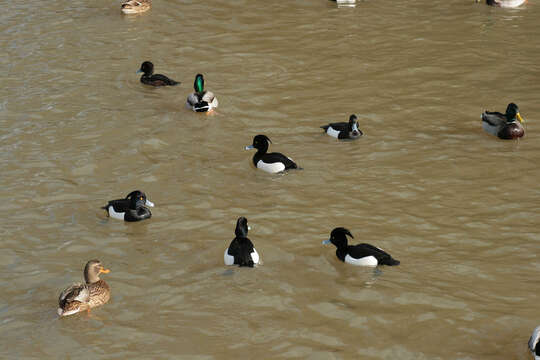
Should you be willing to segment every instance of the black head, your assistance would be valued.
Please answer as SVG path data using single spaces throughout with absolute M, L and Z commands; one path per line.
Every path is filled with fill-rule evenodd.
M 329 241 L 337 247 L 339 248 L 342 247 L 346 247 L 348 243 L 347 237 L 345 236 L 351 236 L 349 237 L 354 238 L 352 234 L 351 234 L 349 230 L 343 227 L 338 227 L 334 229 L 333 229 L 330 235 L 330 237 Z
M 141 64 L 141 66 L 139 72 L 143 72 L 146 75 L 152 75 L 153 73 L 154 67 L 153 63 L 149 61 L 146 61 Z
M 248 230 L 247 219 L 244 217 L 239 217 L 237 221 L 235 232 L 236 237 L 241 238 L 246 238 L 248 234 Z
M 195 92 L 200 93 L 204 91 L 204 78 L 202 74 L 197 74 L 194 81 L 194 88 Z
M 145 205 L 147 200 L 146 194 L 145 193 L 138 190 L 136 190 L 127 195 L 126 198 L 130 200 L 130 209 L 137 209 Z
M 506 115 L 505 113 L 508 122 L 512 122 L 516 120 L 516 116 L 522 122 L 521 117 L 519 114 L 519 107 L 514 103 L 509 103 L 506 110 Z
M 100 261 L 95 259 L 87 262 L 86 267 L 85 265 L 84 272 L 85 282 L 90 284 L 96 282 L 100 280 L 99 275 L 102 273 L 108 273 L 111 271 L 109 270 L 104 268 Z
M 269 143 L 272 143 L 270 139 L 267 136 L 263 135 L 256 135 L 253 140 L 252 146 L 257 149 L 259 150 L 263 149 L 267 149 L 269 145 Z

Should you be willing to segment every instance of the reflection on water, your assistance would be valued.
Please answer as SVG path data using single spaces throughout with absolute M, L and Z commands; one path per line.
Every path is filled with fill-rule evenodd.
M 533 3 L 509 11 L 461 0 L 400 2 L 360 1 L 354 8 L 340 9 L 332 1 L 300 1 L 288 2 L 154 2 L 151 10 L 140 16 L 123 16 L 116 2 L 7 2 L 0 16 L 1 61 L 5 68 L 0 100 L 2 201 L 0 304 L 0 358 L 208 358 L 261 357 L 399 359 L 526 359 L 526 341 L 537 323 L 535 280 L 538 276 L 538 167 L 540 150 L 536 137 L 538 80 L 538 7 Z M 82 265 L 93 257 L 110 265 L 111 302 L 91 313 L 59 320 L 55 314 L 58 293 L 69 283 L 81 280 Z M 321 243 L 336 226 L 347 226 L 355 235 L 354 243 L 368 242 L 394 253 L 402 265 L 369 270 L 344 265 Z M 517 102 L 526 120 L 526 136 L 518 142 L 502 142 L 482 132 L 479 117 L 484 108 L 502 111 L 510 101 Z M 305 170 L 274 176 L 255 170 L 244 147 L 260 132 L 272 138 L 274 149 L 294 158 Z M 100 207 L 113 198 L 137 188 L 143 189 L 156 204 L 151 220 L 130 224 L 107 219 Z M 234 236 L 234 223 L 239 216 L 246 216 L 253 227 L 249 234 L 265 264 L 254 269 L 223 268 L 223 252 Z M 189 112 L 183 107 L 195 74 L 202 72 L 221 104 L 215 117 Z M 143 86 L 135 72 L 145 59 L 183 83 L 175 88 L 155 89 Z M 323 124 L 345 120 L 354 112 L 365 135 L 357 141 L 339 142 L 320 131 Z

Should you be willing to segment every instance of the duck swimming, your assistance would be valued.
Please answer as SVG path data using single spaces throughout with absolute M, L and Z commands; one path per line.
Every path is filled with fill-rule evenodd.
M 270 173 L 276 173 L 291 169 L 297 169 L 298 167 L 296 163 L 290 158 L 280 153 L 267 153 L 268 148 L 271 141 L 266 135 L 258 135 L 254 137 L 252 145 L 246 146 L 245 150 L 257 149 L 256 153 L 253 157 L 253 163 L 255 167 Z
M 533 356 L 535 360 L 540 360 L 540 348 L 539 344 L 540 336 L 540 326 L 539 326 L 534 329 L 534 330 L 529 340 L 528 344 L 529 350 Z
M 501 139 L 514 139 L 522 137 L 524 134 L 524 129 L 522 125 L 524 121 L 519 112 L 518 106 L 511 102 L 507 107 L 505 115 L 499 112 L 491 112 L 486 110 L 481 116 L 483 129 L 487 132 L 500 138 Z
M 209 112 L 218 107 L 218 101 L 212 92 L 204 90 L 204 78 L 202 74 L 197 74 L 195 78 L 194 85 L 194 89 L 195 91 L 188 96 L 186 105 L 194 111 L 197 112 Z
M 337 247 L 336 256 L 342 261 L 349 264 L 360 266 L 368 266 L 387 265 L 392 266 L 401 264 L 400 262 L 381 249 L 366 243 L 355 245 L 348 245 L 347 235 L 353 238 L 353 236 L 347 228 L 339 227 L 333 229 L 328 240 L 325 240 L 321 243 L 326 244 L 332 243 Z
M 104 268 L 99 260 L 89 260 L 84 269 L 84 273 L 85 283 L 75 283 L 63 290 L 59 297 L 59 307 L 57 310 L 58 316 L 68 316 L 85 310 L 90 311 L 90 309 L 104 304 L 108 302 L 110 298 L 110 287 L 105 281 L 100 279 L 99 276 L 102 273 L 108 274 L 110 270 Z
M 173 86 L 181 83 L 173 80 L 164 75 L 160 74 L 153 74 L 154 64 L 150 61 L 146 61 L 142 63 L 140 68 L 136 73 L 143 73 L 140 79 L 141 83 L 154 86 Z
M 349 118 L 349 123 L 343 122 L 331 123 L 320 127 L 325 130 L 326 134 L 338 139 L 356 139 L 363 135 L 362 131 L 358 129 L 358 123 L 356 115 L 352 114 Z
M 507 8 L 512 8 L 520 6 L 528 1 L 526 0 L 486 0 L 486 4 L 491 6 Z
M 259 263 L 260 258 L 251 241 L 247 236 L 249 228 L 247 224 L 247 219 L 244 217 L 239 217 L 237 221 L 235 232 L 236 236 L 232 241 L 224 253 L 224 259 L 225 265 L 235 265 L 251 267 Z
M 112 200 L 108 202 L 108 204 L 102 208 L 106 210 L 109 216 L 116 219 L 132 222 L 138 221 L 150 218 L 152 215 L 150 211 L 146 206 L 154 207 L 154 203 L 148 200 L 145 193 L 137 190 L 130 193 L 123 199 Z
M 151 0 L 127 0 L 129 1 L 124 1 L 121 6 L 121 11 L 125 14 L 135 14 L 144 12 L 150 9 L 151 5 Z

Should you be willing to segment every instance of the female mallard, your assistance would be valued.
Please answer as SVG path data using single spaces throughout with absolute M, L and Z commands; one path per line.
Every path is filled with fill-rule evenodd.
M 497 136 L 501 139 L 513 139 L 522 137 L 524 134 L 524 129 L 521 123 L 524 121 L 519 112 L 518 106 L 511 102 L 507 107 L 505 115 L 499 112 L 491 112 L 486 110 L 481 116 L 482 120 L 483 129 L 490 134 Z
M 107 283 L 99 278 L 99 274 L 104 273 L 108 273 L 111 271 L 104 268 L 99 260 L 89 260 L 84 269 L 84 273 L 85 283 L 75 283 L 63 290 L 59 297 L 59 307 L 57 311 L 60 316 L 66 316 L 70 315 L 102 305 L 108 302 L 110 298 L 110 289 Z
M 127 0 L 122 3 L 121 8 L 122 12 L 125 14 L 132 14 L 141 13 L 146 11 L 150 9 L 151 5 L 151 0 Z
M 520 6 L 528 1 L 526 0 L 486 0 L 486 4 L 492 6 L 508 8 L 512 8 Z
M 194 92 L 188 96 L 186 105 L 194 111 L 197 112 L 207 112 L 211 111 L 218 106 L 218 101 L 212 92 L 204 90 L 204 79 L 202 74 L 197 74 L 195 78 L 194 85 Z

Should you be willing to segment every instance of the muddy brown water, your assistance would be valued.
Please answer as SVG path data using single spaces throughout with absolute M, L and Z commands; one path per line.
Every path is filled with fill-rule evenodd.
M 229 359 L 233 358 L 380 359 L 527 359 L 527 338 L 540 321 L 538 313 L 540 221 L 538 217 L 540 145 L 539 139 L 540 8 L 534 0 L 519 9 L 496 9 L 467 0 L 429 1 L 365 0 L 350 8 L 338 8 L 329 1 L 154 1 L 152 10 L 140 16 L 122 16 L 118 1 L 28 1 L 5 1 L 0 17 L 2 84 L 0 91 L 1 226 L 0 277 L 0 358 Z M 98 257 L 112 272 L 104 277 L 112 288 L 112 301 L 89 314 L 58 319 L 55 313 L 58 293 L 69 283 L 81 280 L 85 261 Z M 385 249 L 402 262 L 399 267 L 371 269 L 346 266 L 335 258 L 335 247 L 320 244 L 335 226 L 349 227 L 357 242 L 368 242 Z M 479 115 L 484 108 L 502 111 L 513 100 L 526 120 L 526 136 L 519 141 L 500 141 L 482 132 Z M 222 253 L 234 236 L 235 220 L 246 215 L 252 228 L 249 235 L 265 263 L 255 269 L 225 268 Z M 259 132 L 272 138 L 271 150 L 291 155 L 305 170 L 271 176 L 252 168 L 252 153 L 243 150 Z M 150 221 L 130 224 L 107 219 L 99 207 L 138 188 L 144 190 L 156 205 Z M 221 104 L 214 116 L 195 114 L 183 108 L 197 72 L 205 73 L 206 87 L 217 95 Z M 365 136 L 354 142 L 339 142 L 323 134 L 320 125 L 346 119 L 356 112 Z M 153 60 L 157 71 L 183 82 L 179 87 L 156 89 L 143 86 L 135 72 L 143 60 Z

